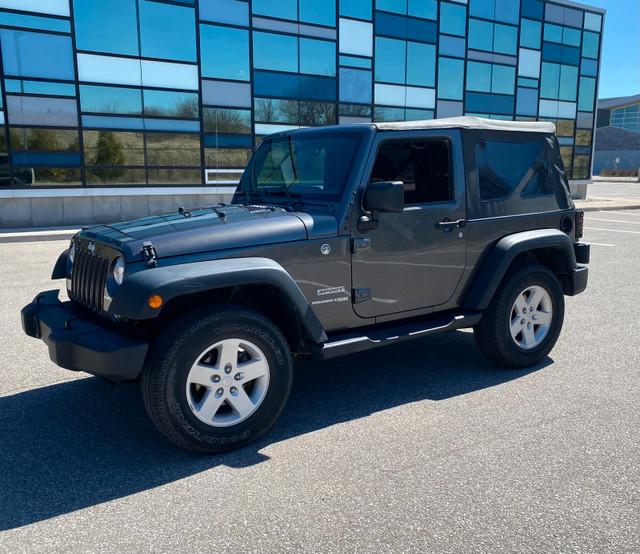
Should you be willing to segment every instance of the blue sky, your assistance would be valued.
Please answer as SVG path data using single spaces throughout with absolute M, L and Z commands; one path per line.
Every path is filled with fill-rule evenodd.
M 607 10 L 605 22 L 604 43 L 602 55 L 600 79 L 599 98 L 606 98 L 640 94 L 640 2 L 636 0 L 582 0 L 584 4 L 603 8 Z

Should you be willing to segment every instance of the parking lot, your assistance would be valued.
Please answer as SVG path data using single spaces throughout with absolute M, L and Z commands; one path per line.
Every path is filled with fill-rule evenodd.
M 587 212 L 585 240 L 593 244 L 588 291 L 567 301 L 565 327 L 551 357 L 531 370 L 507 371 L 494 367 L 481 356 L 470 332 L 450 333 L 327 362 L 299 364 L 289 404 L 269 434 L 246 449 L 214 458 L 181 452 L 159 434 L 147 418 L 135 383 L 112 387 L 95 378 L 62 370 L 49 362 L 45 345 L 22 334 L 18 311 L 40 291 L 62 285 L 49 280 L 51 269 L 68 240 L 0 239 L 0 415 L 0 552 L 166 552 L 187 549 L 194 552 L 617 552 L 640 552 L 640 320 L 638 313 L 640 262 L 640 210 Z

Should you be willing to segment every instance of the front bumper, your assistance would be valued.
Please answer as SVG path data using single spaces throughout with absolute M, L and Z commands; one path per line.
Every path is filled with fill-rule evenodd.
M 57 289 L 38 294 L 33 302 L 23 308 L 21 314 L 23 330 L 29 336 L 43 340 L 48 347 L 50 359 L 60 367 L 76 371 L 83 371 L 115 381 L 137 378 L 141 371 L 149 345 L 147 342 L 136 340 L 100 326 L 84 316 L 78 311 L 73 302 L 60 302 Z

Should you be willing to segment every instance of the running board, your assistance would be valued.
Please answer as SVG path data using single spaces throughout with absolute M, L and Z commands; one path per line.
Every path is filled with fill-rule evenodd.
M 475 326 L 480 320 L 483 314 L 479 312 L 469 312 L 449 315 L 438 319 L 420 323 L 382 330 L 372 330 L 367 334 L 352 333 L 333 337 L 313 353 L 322 359 L 326 359 L 367 350 L 433 334 Z

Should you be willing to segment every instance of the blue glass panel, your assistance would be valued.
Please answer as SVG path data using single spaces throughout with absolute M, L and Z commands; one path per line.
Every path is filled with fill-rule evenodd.
M 252 4 L 253 14 L 260 15 L 264 15 L 284 19 L 297 20 L 298 16 L 298 4 L 297 0 L 253 0 Z
M 498 53 L 514 55 L 517 53 L 517 43 L 518 31 L 517 27 L 507 26 L 508 25 L 495 24 L 494 47 L 494 52 Z
M 253 58 L 255 68 L 289 72 L 297 72 L 299 67 L 298 62 L 298 40 L 296 37 L 260 32 L 253 32 Z
M 390 108 L 374 107 L 374 121 L 378 122 L 385 121 L 403 121 L 405 118 L 405 110 L 402 108 Z
M 120 117 L 98 116 L 82 115 L 82 125 L 86 128 L 98 128 L 121 129 L 144 130 L 144 122 L 142 118 L 128 117 Z
M 77 110 L 77 103 L 75 99 L 55 97 L 15 96 L 6 95 L 6 105 L 9 122 L 13 125 L 34 125 L 43 126 L 74 127 L 78 125 Z
M 66 36 L 54 35 L 33 32 L 2 29 L 0 33 L 0 38 L 2 45 L 2 56 L 5 75 L 11 75 L 21 77 L 28 77 L 73 80 L 75 75 L 71 38 Z
M 583 59 L 581 66 L 581 73 L 585 75 L 596 77 L 597 76 L 598 64 L 597 60 Z
M 445 3 L 441 3 L 440 20 L 440 32 L 443 33 L 461 36 L 466 36 L 466 10 L 465 6 Z
M 542 66 L 540 88 L 540 94 L 542 98 L 558 99 L 560 78 L 560 65 L 542 62 Z
M 494 19 L 495 11 L 495 0 L 469 0 L 469 11 L 471 16 L 479 17 L 486 19 Z
M 224 23 L 241 26 L 249 26 L 249 5 L 247 2 L 235 0 L 208 0 L 199 2 L 199 19 L 206 21 Z
M 336 48 L 334 42 L 310 39 L 304 38 L 300 38 L 299 42 L 300 54 L 300 67 L 299 71 L 303 73 L 327 76 L 336 76 Z M 278 70 L 284 70 L 279 67 Z
M 565 9 L 564 7 L 556 5 L 557 4 L 546 3 L 545 14 L 545 20 L 557 23 L 561 25 L 564 23 Z
M 563 44 L 571 46 L 580 47 L 581 43 L 581 30 L 565 27 L 563 31 Z
M 403 39 L 407 37 L 407 32 L 408 22 L 407 18 L 390 14 L 380 13 L 377 12 L 375 19 L 375 31 L 376 35 L 385 35 Z
M 341 102 L 364 103 L 369 105 L 372 101 L 372 72 L 360 70 L 340 68 L 339 97 Z
M 343 16 L 368 20 L 372 20 L 372 0 L 340 0 L 339 3 L 340 15 Z
M 100 0 L 84 0 L 73 2 L 75 21 L 76 47 L 80 50 L 85 50 L 128 55 L 138 55 L 138 25 L 136 0 L 111 0 L 107 2 Z
M 259 71 L 254 71 L 254 94 L 257 96 L 266 96 L 292 98 L 301 98 L 315 100 L 335 101 L 337 92 L 336 81 L 334 78 L 328 78 L 304 76 L 289 74 L 267 73 Z
M 299 3 L 299 20 L 303 22 L 321 25 L 332 26 L 336 26 L 336 11 L 335 0 L 301 0 Z
M 408 0 L 408 15 L 435 20 L 437 19 L 437 0 Z
M 251 148 L 253 145 L 251 136 L 244 136 L 220 134 L 204 134 L 204 146 L 209 147 L 238 147 Z
M 376 9 L 381 10 L 403 14 L 407 14 L 407 0 L 376 0 Z
M 578 100 L 578 109 L 581 111 L 589 112 L 594 110 L 594 102 L 595 96 L 596 80 L 588 77 L 580 77 L 580 86 Z
M 542 52 L 542 59 L 546 61 L 561 63 L 562 61 L 563 49 L 561 45 L 552 43 L 544 42 Z
M 578 66 L 580 63 L 580 49 L 569 46 L 562 46 L 562 63 L 569 64 Z
M 469 32 L 468 47 L 471 49 L 478 50 L 493 51 L 493 24 L 475 19 L 469 19 Z
M 507 96 L 491 95 L 491 113 L 504 114 L 510 115 L 514 113 L 514 108 L 515 98 L 512 96 Z
M 466 54 L 466 41 L 462 38 L 457 38 L 441 35 L 439 40 L 440 54 L 443 55 L 464 58 Z
M 601 15 L 587 12 L 585 12 L 584 17 L 584 28 L 587 29 L 599 32 L 601 31 L 602 17 Z
M 405 109 L 405 121 L 419 121 L 433 119 L 435 114 L 434 115 L 434 110 L 418 109 Z
M 565 101 L 570 101 L 574 102 L 576 100 L 578 80 L 578 68 L 573 66 L 563 65 L 560 70 L 560 76 L 559 99 Z
M 537 116 L 538 100 L 538 95 L 537 90 L 526 88 L 518 88 L 516 108 L 516 113 L 519 115 Z
M 516 0 L 495 0 L 495 19 L 502 22 L 514 24 L 518 24 L 520 17 L 519 2 Z
M 444 58 L 439 58 L 439 75 L 437 91 L 439 99 L 462 100 L 463 96 L 464 80 L 464 60 Z
M 340 65 L 345 66 L 356 67 L 360 68 L 371 69 L 372 65 L 372 61 L 371 59 L 348 56 L 344 55 L 339 55 L 339 61 Z
M 375 80 L 385 82 L 403 84 L 405 83 L 406 61 L 406 42 L 397 40 L 379 37 L 375 38 Z
M 337 99 L 337 83 L 335 78 L 329 78 L 305 76 L 300 76 L 300 80 L 298 92 L 298 96 L 303 99 L 314 100 L 333 101 L 334 103 Z
M 540 20 L 543 18 L 543 3 L 539 0 L 522 0 L 521 12 L 522 16 Z
M 466 100 L 466 111 L 469 112 L 490 113 L 491 109 L 491 95 L 481 93 L 469 92 L 465 94 Z
M 524 87 L 537 88 L 538 88 L 539 84 L 538 81 L 539 80 L 520 77 L 519 79 L 518 77 L 518 86 Z
M 144 0 L 139 0 L 139 9 L 141 45 L 141 54 L 146 57 L 196 62 L 195 13 L 194 8 L 170 5 Z M 179 40 L 167 40 L 167 37 L 179 37 Z
M 491 92 L 491 65 L 489 64 L 469 61 L 467 65 L 467 90 L 481 92 Z
M 143 94 L 144 110 L 144 114 L 148 116 L 171 117 L 196 118 L 199 116 L 198 102 L 198 94 L 170 91 L 144 90 Z
M 28 28 L 44 30 L 70 33 L 70 21 L 57 19 L 27 15 L 17 14 L 6 12 L 0 12 L 0 25 Z
M 599 51 L 599 34 L 585 31 L 583 34 L 583 50 L 582 52 L 585 57 L 597 59 Z
M 72 96 L 76 95 L 75 85 L 71 84 L 47 82 L 7 79 L 5 82 L 5 91 L 8 92 L 45 95 Z
M 407 42 L 407 71 L 406 84 L 413 85 L 431 87 L 435 86 L 435 65 L 436 49 L 435 45 L 411 42 Z
M 69 17 L 69 4 L 68 0 L 1 0 L 0 5 L 2 8 L 26 11 L 43 13 L 62 16 Z
M 82 163 L 81 155 L 78 153 L 12 153 L 11 156 L 13 165 L 40 166 L 80 166 Z
M 249 81 L 249 32 L 244 30 L 201 24 L 200 29 L 201 66 L 202 76 L 220 79 L 228 79 Z M 224 51 L 224 56 L 219 54 Z
M 513 95 L 515 90 L 515 68 L 510 66 L 494 65 L 492 73 L 492 92 L 502 94 Z
M 200 122 L 191 120 L 162 119 L 144 118 L 144 129 L 150 131 L 169 131 L 196 132 L 200 131 Z
M 523 19 L 521 25 L 520 45 L 524 47 L 539 49 L 541 40 L 541 30 L 542 26 L 540 22 L 531 20 Z
M 133 114 L 142 114 L 142 94 L 140 89 L 133 89 L 112 87 L 85 85 L 80 85 L 80 95 L 81 111 L 85 112 L 104 113 Z
M 562 43 L 563 39 L 563 27 L 548 23 L 544 25 L 544 40 L 549 42 Z
M 423 42 L 436 43 L 437 41 L 437 25 L 435 22 L 412 19 L 408 19 L 407 36 L 409 39 Z

